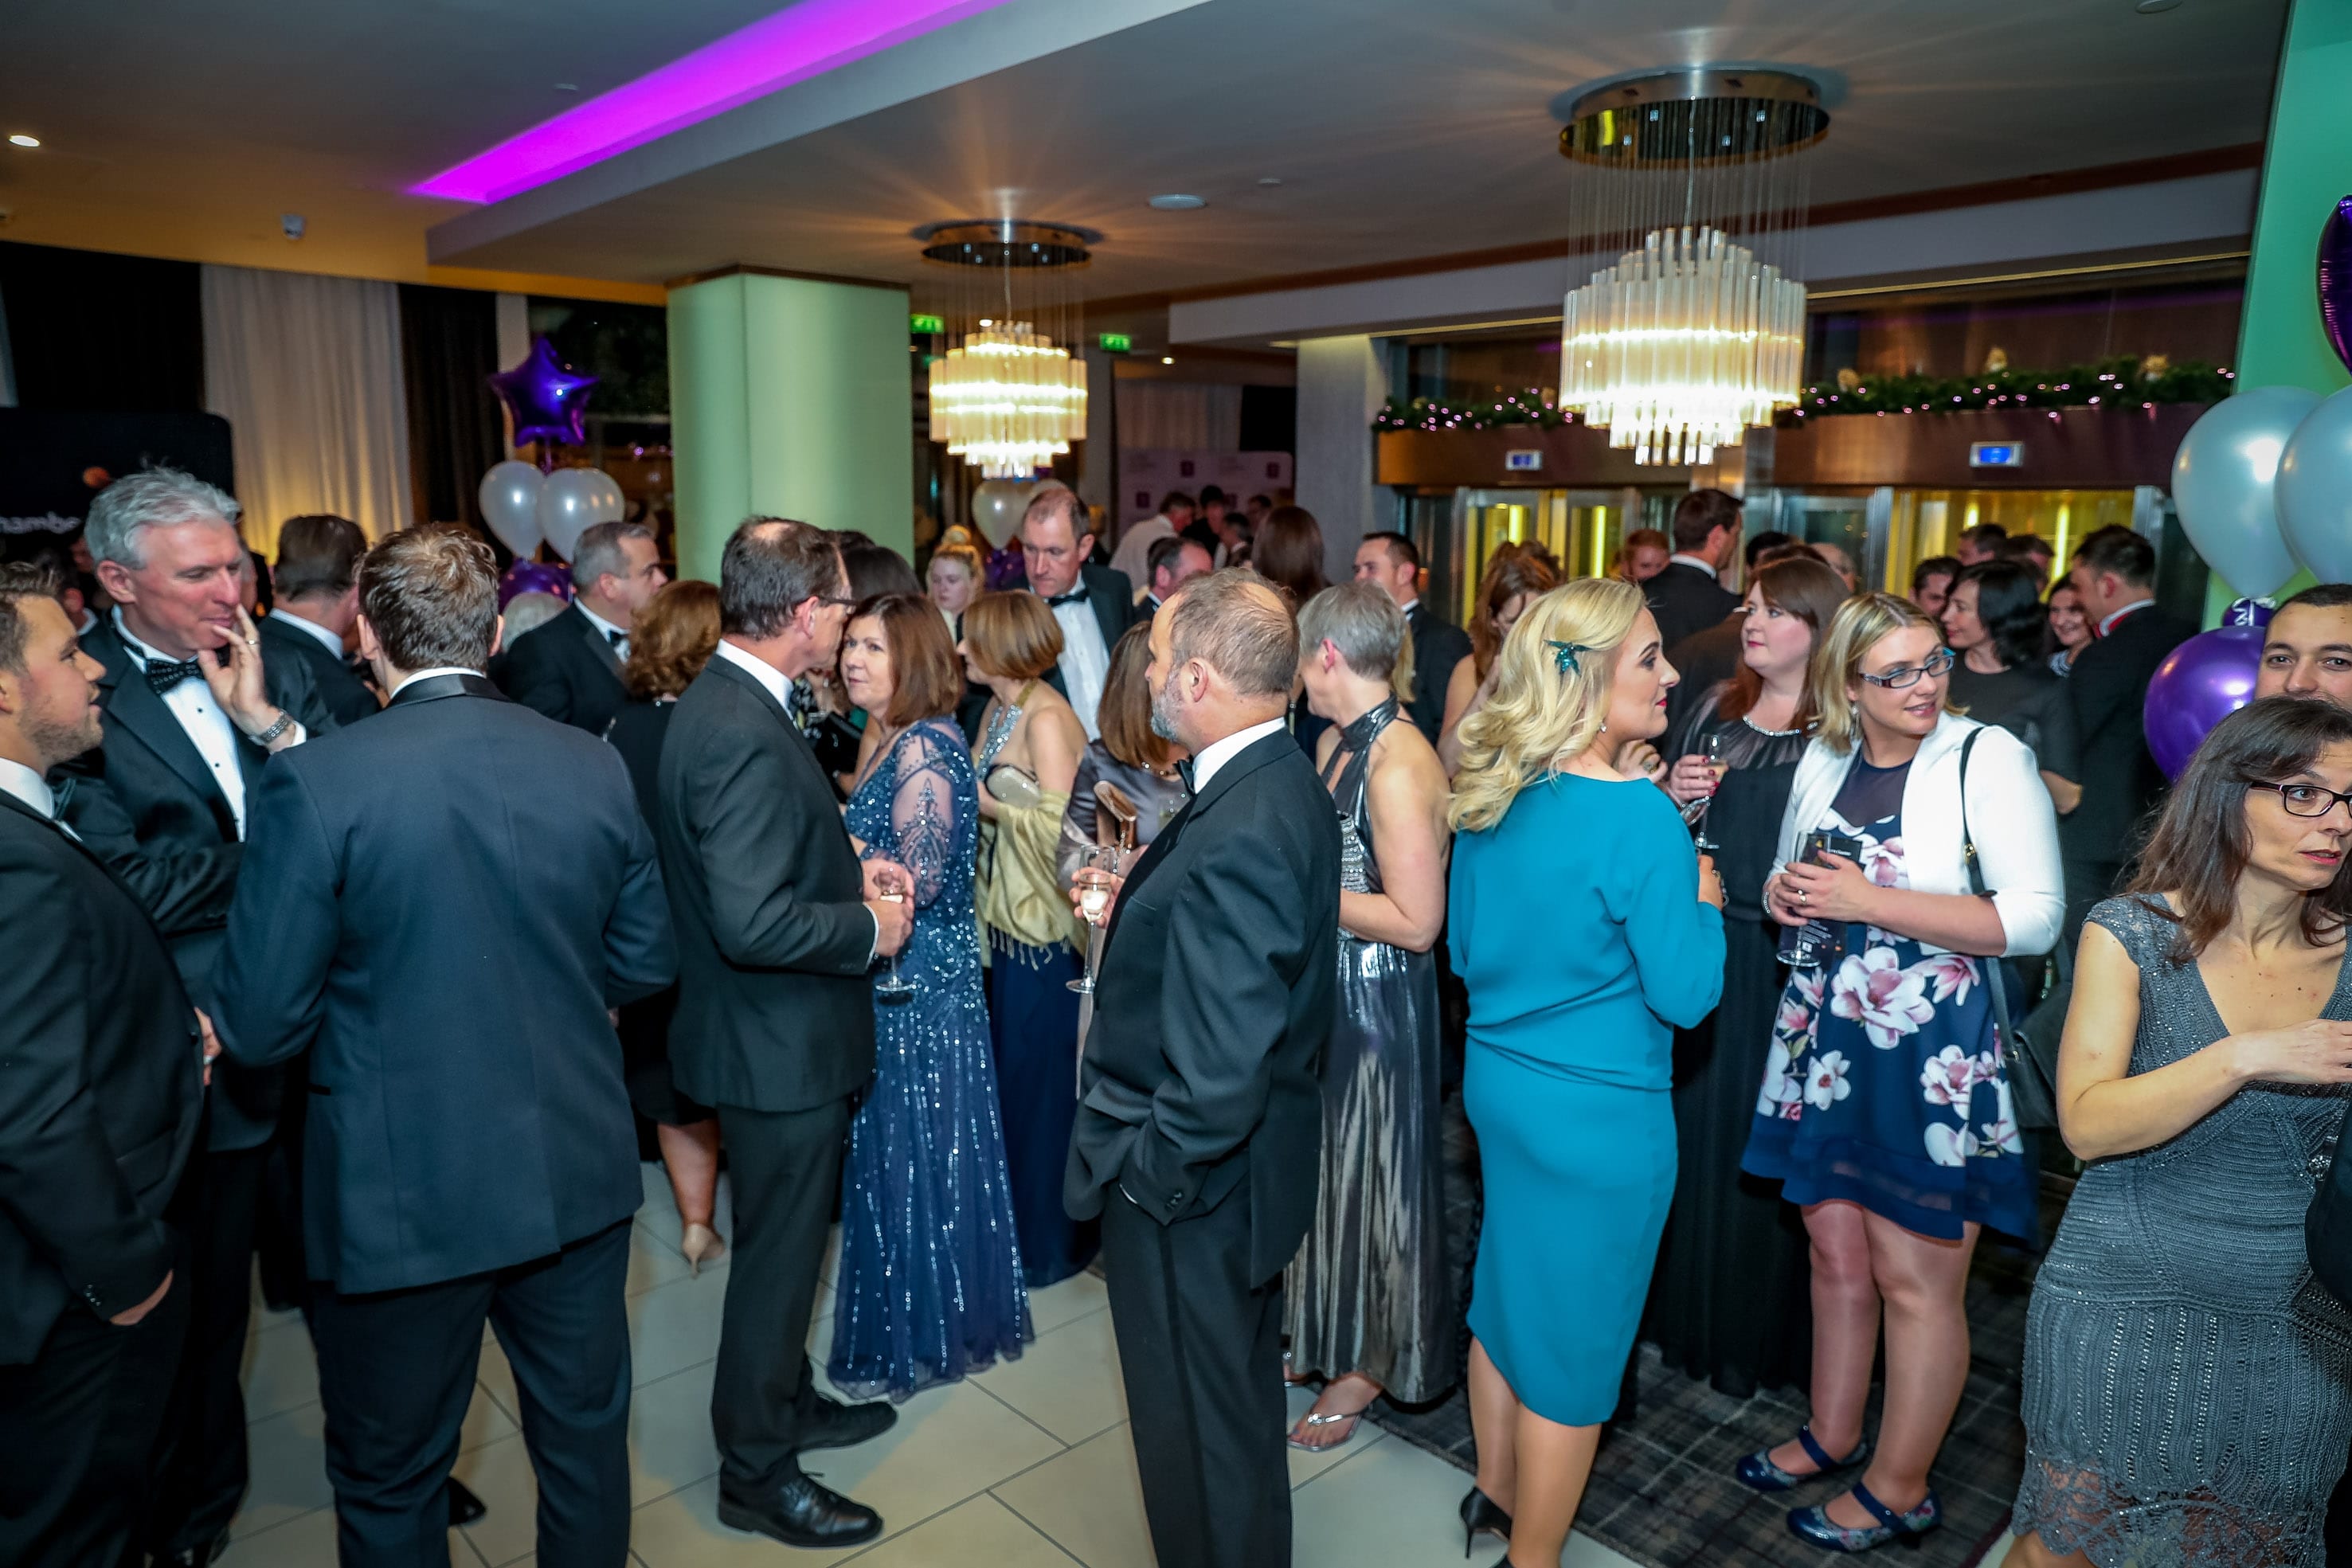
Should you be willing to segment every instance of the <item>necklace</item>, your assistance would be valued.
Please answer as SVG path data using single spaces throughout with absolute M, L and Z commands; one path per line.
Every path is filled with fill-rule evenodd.
M 1024 706 L 1034 690 L 1037 682 L 1033 678 L 1024 684 L 1010 704 L 1003 703 L 1002 699 L 983 735 L 977 758 L 979 770 L 984 776 L 1010 739 L 1024 713 Z

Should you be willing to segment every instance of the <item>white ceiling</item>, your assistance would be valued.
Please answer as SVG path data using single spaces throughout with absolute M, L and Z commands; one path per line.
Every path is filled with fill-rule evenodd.
M 923 272 L 907 231 L 926 221 L 1005 211 L 1104 230 L 1087 290 L 1097 297 L 1192 288 L 1566 236 L 1570 226 L 1549 105 L 1566 88 L 1618 71 L 1710 60 L 1783 62 L 1830 73 L 1842 89 L 1813 178 L 1817 204 L 2253 142 L 2263 135 L 2286 0 L 2196 0 L 2151 16 L 2123 0 L 1214 0 L 454 252 L 443 263 L 652 283 L 733 263 L 913 280 Z M 504 0 L 413 0 L 398 8 L 276 0 L 17 1 L 0 64 L 0 118 L 48 141 L 37 154 L 0 147 L 0 202 L 16 214 L 0 236 L 378 276 L 421 276 L 427 227 L 465 209 L 401 194 L 401 188 L 578 100 L 551 90 L 561 80 L 597 92 L 773 9 L 774 0 L 571 0 L 558 12 Z M 1157 214 L 1144 199 L 1171 190 L 1208 197 L 1202 212 Z M 294 248 L 276 234 L 283 211 L 309 214 L 311 236 Z M 495 209 L 464 228 L 498 226 Z

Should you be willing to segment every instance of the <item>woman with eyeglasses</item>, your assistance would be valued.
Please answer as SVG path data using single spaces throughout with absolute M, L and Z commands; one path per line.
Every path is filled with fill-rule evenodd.
M 1946 702 L 1953 659 L 1933 622 L 1906 600 L 1873 592 L 1844 602 L 1808 668 L 1818 727 L 1796 769 L 1764 903 L 1782 926 L 1791 974 L 1779 1008 L 1743 1168 L 1780 1182 L 1783 1197 L 1801 1207 L 1811 1247 L 1813 1337 L 1811 1421 L 1790 1439 L 1739 1461 L 1738 1479 L 1758 1491 L 1779 1492 L 1837 1471 L 1861 1472 L 1847 1490 L 1788 1516 L 1794 1533 L 1830 1551 L 1857 1552 L 1934 1529 L 1942 1520 L 1927 1475 L 1962 1394 L 1969 1360 L 1963 1293 L 1971 1252 L 1983 1226 L 2029 1242 L 2035 1234 L 2036 1166 L 2017 1128 L 1985 972 L 2000 956 L 2043 953 L 2058 936 L 2064 904 L 2053 810 L 2029 748 L 2009 733 L 1952 713 Z M 1874 1446 L 1862 1429 L 1883 1319 L 1887 1352 L 1885 1407 Z M 1963 848 L 1973 841 L 1980 883 Z
M 2066 1144 L 2088 1164 L 2038 1275 L 2028 1316 L 2022 1397 L 2028 1446 L 2009 1563 L 2025 1568 L 2071 1564 L 2315 1564 L 2326 1556 L 2320 1527 L 2352 1441 L 2352 1311 L 2312 1281 L 2305 1219 L 2335 1145 L 2352 1078 L 2352 971 L 2344 964 L 2352 886 L 2343 871 L 2352 819 L 2352 716 L 2328 703 L 2273 696 L 2229 716 L 2212 730 L 2173 789 L 2128 894 L 2096 904 L 2084 923 L 2059 1065 L 2056 1108 Z

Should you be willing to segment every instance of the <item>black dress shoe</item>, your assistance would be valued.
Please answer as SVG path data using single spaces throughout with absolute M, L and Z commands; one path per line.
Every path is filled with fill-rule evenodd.
M 810 1476 L 795 1470 L 756 1499 L 734 1493 L 722 1482 L 718 1510 L 719 1521 L 732 1529 L 763 1534 L 788 1545 L 804 1548 L 839 1547 L 872 1541 L 882 1532 L 882 1521 L 876 1512 L 830 1490 Z
M 453 1477 L 447 1480 L 446 1489 L 450 1525 L 456 1527 L 471 1524 L 485 1517 L 488 1511 L 486 1504 L 466 1486 Z
M 878 1401 L 847 1405 L 818 1395 L 811 1410 L 800 1421 L 801 1450 L 845 1448 L 866 1441 L 892 1427 L 898 1414 L 890 1403 Z

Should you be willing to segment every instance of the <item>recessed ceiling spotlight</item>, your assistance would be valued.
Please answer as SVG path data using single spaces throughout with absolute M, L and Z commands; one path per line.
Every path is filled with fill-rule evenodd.
M 1184 211 L 1199 209 L 1207 206 L 1205 199 L 1193 194 L 1169 193 L 1151 196 L 1147 204 L 1155 210 L 1167 211 Z
M 1175 362 L 1173 356 L 1167 356 L 1163 355 L 1160 360 L 1160 363 L 1164 366 L 1172 366 Z
M 42 145 L 38 138 L 25 133 L 15 133 L 8 136 L 7 141 L 14 145 L 25 148 L 37 148 Z
M 2135 10 L 2141 15 L 2152 15 L 2169 11 L 2178 8 L 2185 0 L 2137 0 Z
M 1262 187 L 1274 187 L 1281 185 L 1283 182 L 1279 177 L 1266 176 L 1258 178 L 1256 183 Z
M 570 82 L 559 82 L 552 85 L 552 90 L 560 93 L 575 94 L 581 90 L 577 84 Z

